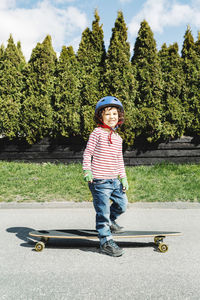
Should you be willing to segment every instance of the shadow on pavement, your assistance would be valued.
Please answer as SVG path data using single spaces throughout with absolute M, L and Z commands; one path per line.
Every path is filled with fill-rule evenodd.
M 9 229 L 8 227 L 6 231 L 10 233 L 13 233 L 17 236 L 16 237 L 25 242 L 25 243 L 20 244 L 20 246 L 27 247 L 32 247 L 35 243 L 31 237 L 29 236 L 29 232 L 35 229 L 32 228 L 22 227 L 10 227 Z
M 66 249 L 78 249 L 85 252 L 95 252 L 99 253 L 99 241 L 90 240 L 84 239 L 60 239 L 52 238 L 46 243 L 45 247 L 47 248 Z M 20 244 L 21 247 L 26 247 L 33 248 L 33 251 L 35 251 L 34 247 L 36 242 L 41 240 L 40 238 L 34 237 L 29 236 L 29 232 L 36 230 L 32 228 L 22 227 L 12 227 L 5 230 L 10 233 L 14 233 L 18 239 L 23 240 L 21 241 L 25 242 Z M 151 242 L 147 243 L 148 242 L 135 242 L 119 241 L 115 240 L 120 247 L 125 248 L 141 248 L 150 247 L 155 249 L 156 250 L 155 244 Z

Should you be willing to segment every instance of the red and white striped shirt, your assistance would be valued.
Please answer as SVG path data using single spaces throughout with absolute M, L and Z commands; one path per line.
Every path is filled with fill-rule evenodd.
M 110 179 L 117 178 L 119 175 L 121 179 L 122 178 L 126 177 L 122 152 L 122 139 L 117 133 L 112 133 L 111 138 L 112 142 L 111 144 L 108 138 L 110 132 L 106 131 L 102 128 L 98 127 L 91 133 L 85 150 L 83 156 L 83 170 L 91 170 L 94 178 L 99 179 Z

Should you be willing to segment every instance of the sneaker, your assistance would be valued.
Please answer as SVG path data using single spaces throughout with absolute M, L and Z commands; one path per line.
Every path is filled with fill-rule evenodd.
M 123 227 L 119 226 L 115 221 L 112 221 L 112 223 L 110 227 L 111 232 L 114 233 L 120 233 L 124 232 Z
M 102 252 L 111 256 L 118 257 L 123 255 L 125 250 L 121 249 L 112 239 L 106 242 L 102 245 L 100 247 L 101 252 Z

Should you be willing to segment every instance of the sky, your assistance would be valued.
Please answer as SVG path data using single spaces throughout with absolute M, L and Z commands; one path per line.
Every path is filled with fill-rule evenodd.
M 177 41 L 181 52 L 184 35 L 188 25 L 190 26 L 195 40 L 197 39 L 198 31 L 200 31 L 200 0 L 0 0 L 0 45 L 2 44 L 6 47 L 9 36 L 11 33 L 15 42 L 20 41 L 23 53 L 28 61 L 32 51 L 38 42 L 42 42 L 47 34 L 51 35 L 54 49 L 58 57 L 63 46 L 73 46 L 75 52 L 77 52 L 81 38 L 82 33 L 87 27 L 91 28 L 94 17 L 94 12 L 97 8 L 100 18 L 100 24 L 103 24 L 104 38 L 106 49 L 108 49 L 109 43 L 116 18 L 119 10 L 123 12 L 124 17 L 128 30 L 128 41 L 133 53 L 134 44 L 140 27 L 140 23 L 145 19 L 149 24 L 154 34 L 158 50 L 159 50 L 164 42 L 169 45 Z

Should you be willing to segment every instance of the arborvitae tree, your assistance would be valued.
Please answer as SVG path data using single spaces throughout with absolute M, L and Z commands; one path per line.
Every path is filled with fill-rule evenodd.
M 17 48 L 19 56 L 21 60 L 20 65 L 21 70 L 23 70 L 26 64 L 26 61 L 21 48 L 21 43 L 19 40 L 17 43 Z
M 196 43 L 195 41 L 196 51 L 198 56 L 200 59 L 200 32 L 198 32 L 198 35 Z
M 200 134 L 200 95 L 199 90 L 200 84 L 200 80 L 199 76 L 200 72 L 200 62 L 198 48 L 198 41 L 196 46 L 195 43 L 189 25 L 184 36 L 183 48 L 182 49 L 183 67 L 185 76 L 186 90 L 186 95 L 187 103 L 186 100 L 184 104 L 187 112 L 187 121 L 188 119 L 186 130 L 186 134 L 193 135 Z
M 162 131 L 162 136 L 166 139 L 170 138 L 179 137 L 183 135 L 185 127 L 186 116 L 182 101 L 185 96 L 185 83 L 181 57 L 178 52 L 178 45 L 179 44 L 175 43 L 167 48 L 166 44 L 163 44 L 162 48 L 159 52 L 159 56 L 161 65 L 163 81 L 163 109 L 162 124 L 163 122 Z
M 93 130 L 95 125 L 93 119 L 94 113 L 94 109 L 97 102 L 103 95 L 102 90 L 102 75 L 104 71 L 105 52 L 105 48 L 103 38 L 103 32 L 102 25 L 99 25 L 99 17 L 97 11 L 95 11 L 95 19 L 92 24 L 92 31 L 88 28 L 83 32 L 77 55 L 79 66 L 79 71 L 78 75 L 80 80 L 80 86 L 81 108 L 81 133 L 84 139 L 87 139 L 89 134 Z
M 0 46 L 0 73 L 3 67 L 4 56 L 5 48 L 3 44 Z
M 79 80 L 77 76 L 78 68 L 78 62 L 72 47 L 67 47 L 63 46 L 56 69 L 56 78 L 53 98 L 54 118 L 54 136 L 62 136 L 66 137 L 78 135 L 80 134 L 80 85 Z
M 47 36 L 42 43 L 38 43 L 36 47 L 33 49 L 32 54 L 25 73 L 26 79 L 26 98 L 23 104 L 22 124 L 23 128 L 23 132 L 26 139 L 29 143 L 33 143 L 51 133 L 53 122 L 53 110 L 51 104 L 52 95 L 54 86 L 54 78 L 56 59 L 56 54 L 53 49 L 50 36 Z
M 17 137 L 20 133 L 20 129 L 19 124 L 21 103 L 22 99 L 23 77 L 22 72 L 22 59 L 16 46 L 11 35 L 10 35 L 6 49 L 2 46 L 0 52 L 0 99 L 0 134 L 7 137 L 12 138 Z
M 5 49 L 4 45 L 2 44 L 0 48 L 0 64 L 1 62 L 2 60 L 3 62 L 3 57 Z
M 120 133 L 123 137 L 124 141 L 129 145 L 133 143 L 135 136 L 135 108 L 134 104 L 135 92 L 135 82 L 134 78 L 131 64 L 130 59 L 130 46 L 127 40 L 127 27 L 124 20 L 123 13 L 119 10 L 115 25 L 112 30 L 112 34 L 106 58 L 105 65 L 106 69 L 104 79 L 104 84 L 105 88 L 104 95 L 109 95 L 116 96 L 123 104 L 125 112 L 125 123 Z
M 162 77 L 160 64 L 156 47 L 156 42 L 153 36 L 153 33 L 150 28 L 147 22 L 144 20 L 141 24 L 135 44 L 134 49 L 134 53 L 132 59 L 132 63 L 135 77 L 137 81 L 137 93 L 135 102 L 136 106 L 139 111 L 139 120 L 137 124 L 137 135 L 141 134 L 149 141 L 157 140 L 161 137 L 162 127 L 162 109 L 163 111 L 162 102 Z

